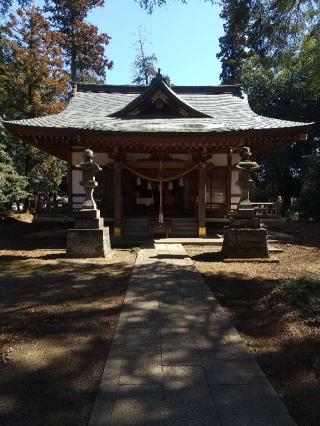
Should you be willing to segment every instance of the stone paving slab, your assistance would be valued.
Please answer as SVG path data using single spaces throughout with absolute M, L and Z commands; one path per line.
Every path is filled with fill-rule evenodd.
M 200 354 L 196 342 L 195 337 L 162 337 L 162 365 L 169 366 L 173 366 L 177 365 L 184 366 L 202 365 Z
M 162 400 L 162 387 L 159 385 L 152 385 L 134 386 L 119 386 L 118 391 L 117 398 L 114 404 L 111 423 L 105 423 L 105 425 L 130 426 L 158 426 L 163 425 L 164 410 Z
M 210 388 L 207 382 L 204 369 L 200 366 L 178 366 L 163 366 L 163 377 L 164 397 L 167 402 L 174 402 L 183 406 L 194 407 L 203 407 L 214 406 L 214 402 L 211 396 Z
M 249 386 L 245 385 L 211 386 L 213 395 L 220 418 L 221 425 L 232 426 L 260 426 L 281 425 L 294 426 L 295 423 L 281 404 L 277 396 L 270 385 L 265 384 Z
M 216 299 L 212 294 L 181 245 L 157 243 L 155 248 L 144 249 L 138 254 L 110 351 L 104 370 L 89 426 L 136 426 L 140 425 L 189 426 L 211 425 L 228 426 L 291 426 L 296 425 Z
M 140 349 L 132 352 L 126 352 L 122 354 L 121 371 L 119 381 L 119 385 L 149 385 L 162 384 L 162 378 L 161 355 L 160 348 L 155 347 L 154 350 L 143 348 L 141 347 Z

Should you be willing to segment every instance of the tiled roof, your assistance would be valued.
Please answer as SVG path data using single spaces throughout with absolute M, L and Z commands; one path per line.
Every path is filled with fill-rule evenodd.
M 177 94 L 179 98 L 194 109 L 207 117 L 194 118 L 158 117 L 150 116 L 118 117 L 110 116 L 122 110 L 131 102 L 138 98 L 149 86 L 125 86 L 78 84 L 76 91 L 64 111 L 59 114 L 38 118 L 3 122 L 12 128 L 12 124 L 16 129 L 22 126 L 44 128 L 73 129 L 90 130 L 108 132 L 181 132 L 185 133 L 226 132 L 242 130 L 279 129 L 286 129 L 311 125 L 306 123 L 287 121 L 260 116 L 254 113 L 249 106 L 247 98 L 241 91 L 239 86 L 208 86 L 202 87 L 172 86 L 171 90 Z

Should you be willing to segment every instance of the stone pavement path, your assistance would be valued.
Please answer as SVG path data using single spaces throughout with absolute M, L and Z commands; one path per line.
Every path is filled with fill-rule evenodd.
M 134 426 L 138 425 L 197 426 L 203 425 L 236 426 L 247 426 L 296 425 L 236 331 L 180 244 L 156 244 L 154 249 L 145 249 L 139 252 L 101 382 L 89 426 Z

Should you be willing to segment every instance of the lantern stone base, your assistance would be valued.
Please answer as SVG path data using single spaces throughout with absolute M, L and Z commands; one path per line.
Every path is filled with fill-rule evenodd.
M 70 258 L 102 258 L 107 257 L 108 254 L 111 254 L 109 228 L 103 226 L 103 220 L 100 216 L 100 211 L 96 209 L 82 209 L 75 219 L 75 228 L 68 230 L 67 243 L 67 250 L 66 255 Z
M 256 217 L 253 209 L 238 209 L 230 220 L 230 225 L 224 228 L 224 238 L 222 250 L 222 254 L 224 258 L 240 259 L 261 258 L 269 258 L 269 253 L 267 241 L 267 229 L 261 226 L 260 219 Z

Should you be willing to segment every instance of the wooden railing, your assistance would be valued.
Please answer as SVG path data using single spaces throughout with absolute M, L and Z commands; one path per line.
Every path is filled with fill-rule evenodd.
M 281 203 L 269 202 L 260 202 L 258 203 L 256 202 L 251 203 L 256 210 L 257 217 L 258 216 L 262 218 L 277 218 L 281 217 Z
M 67 216 L 71 214 L 72 212 L 72 204 L 68 202 L 64 202 L 58 201 L 57 202 L 53 202 L 47 203 L 42 202 L 37 205 L 32 206 L 31 210 L 37 215 L 46 216 L 56 216 L 54 215 L 63 216 Z

